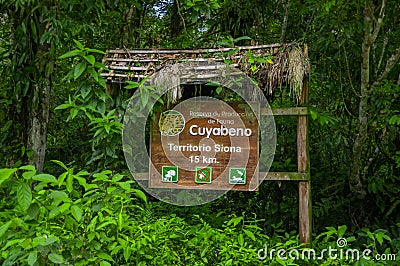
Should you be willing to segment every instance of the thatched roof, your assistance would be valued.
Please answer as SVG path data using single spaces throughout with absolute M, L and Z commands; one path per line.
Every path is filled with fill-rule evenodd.
M 191 76 L 181 78 L 180 82 L 183 84 L 204 83 L 211 77 L 218 74 L 217 69 L 221 67 L 221 63 L 229 64 L 233 66 L 257 81 L 259 87 L 267 96 L 273 96 L 277 88 L 281 90 L 284 85 L 289 88 L 296 101 L 299 99 L 303 85 L 303 80 L 309 71 L 307 54 L 301 46 L 297 44 L 271 44 L 273 45 L 250 46 L 235 47 L 231 48 L 197 49 L 190 50 L 178 49 L 168 49 L 130 50 L 122 49 L 108 50 L 102 62 L 108 67 L 109 71 L 103 72 L 102 76 L 106 77 L 107 83 L 126 83 L 127 80 L 139 81 L 146 77 L 151 75 L 166 66 L 180 62 L 194 62 L 200 74 L 195 77 Z

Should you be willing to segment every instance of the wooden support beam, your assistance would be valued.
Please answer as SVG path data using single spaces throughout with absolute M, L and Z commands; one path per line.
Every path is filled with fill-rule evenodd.
M 107 54 L 116 54 L 120 53 L 125 54 L 125 53 L 132 54 L 178 54 L 182 53 L 187 54 L 204 54 L 211 53 L 228 52 L 236 49 L 240 51 L 253 50 L 260 50 L 265 49 L 285 47 L 289 47 L 298 44 L 292 44 L 290 43 L 286 44 L 282 44 L 278 43 L 278 44 L 263 45 L 253 46 L 241 46 L 229 48 L 221 48 L 199 49 L 189 49 L 191 50 L 185 49 L 149 49 L 141 50 L 139 49 L 135 50 L 119 49 L 107 50 Z
M 291 107 L 289 108 L 271 108 L 272 114 L 272 115 L 277 116 L 293 116 L 308 115 L 308 111 L 307 107 Z M 271 112 L 266 108 L 260 108 L 260 112 L 261 116 L 265 115 L 271 115 Z
M 300 242 L 306 247 L 310 247 L 311 245 L 312 222 L 311 217 L 312 217 L 311 200 L 311 185 L 309 181 L 303 181 L 299 183 L 299 230 Z
M 307 181 L 300 181 L 298 186 L 299 190 L 299 229 L 300 241 L 304 246 L 308 247 L 311 245 L 312 223 L 312 217 L 311 213 L 312 209 L 311 200 L 311 181 L 309 180 Z M 310 170 L 309 149 L 308 140 L 308 115 L 302 115 L 297 118 L 298 122 L 297 135 L 298 168 L 298 172 L 303 172 L 309 174 Z M 306 77 L 303 85 L 301 98 L 300 99 L 300 105 L 308 105 L 308 77 Z M 304 51 L 305 56 L 308 57 L 308 50 L 306 45 Z

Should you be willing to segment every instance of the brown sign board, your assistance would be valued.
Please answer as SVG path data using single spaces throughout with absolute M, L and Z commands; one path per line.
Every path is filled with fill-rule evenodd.
M 210 97 L 197 97 L 182 102 L 167 110 L 155 112 L 155 119 L 151 122 L 150 151 L 149 188 L 158 188 L 193 189 L 218 190 L 240 190 L 253 191 L 258 189 L 259 181 L 258 163 L 259 155 L 259 104 L 254 102 L 224 102 Z

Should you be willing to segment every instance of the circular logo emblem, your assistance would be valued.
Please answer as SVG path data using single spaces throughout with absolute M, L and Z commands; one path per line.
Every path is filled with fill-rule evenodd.
M 183 130 L 185 126 L 185 119 L 183 115 L 179 112 L 175 110 L 169 110 L 162 113 L 161 113 L 159 121 L 159 128 L 162 136 L 175 136 L 180 134 Z

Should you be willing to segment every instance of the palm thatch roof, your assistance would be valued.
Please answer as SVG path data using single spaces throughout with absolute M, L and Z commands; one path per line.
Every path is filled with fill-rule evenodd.
M 217 69 L 221 68 L 221 63 L 228 64 L 243 72 L 253 79 L 258 83 L 258 87 L 270 98 L 273 96 L 277 89 L 281 90 L 284 86 L 289 89 L 296 102 L 299 100 L 303 86 L 303 82 L 309 71 L 308 55 L 306 49 L 298 44 L 270 44 L 272 45 L 245 46 L 229 48 L 197 49 L 186 50 L 184 49 L 148 49 L 144 50 L 140 49 L 134 50 L 121 49 L 107 50 L 103 63 L 108 67 L 108 71 L 104 72 L 100 75 L 104 76 L 109 84 L 116 83 L 126 83 L 126 81 L 139 81 L 153 74 L 168 65 L 172 65 L 181 62 L 194 62 L 199 73 L 196 77 L 190 76 L 184 77 L 180 79 L 180 84 L 186 84 L 205 83 L 214 75 L 218 75 Z

